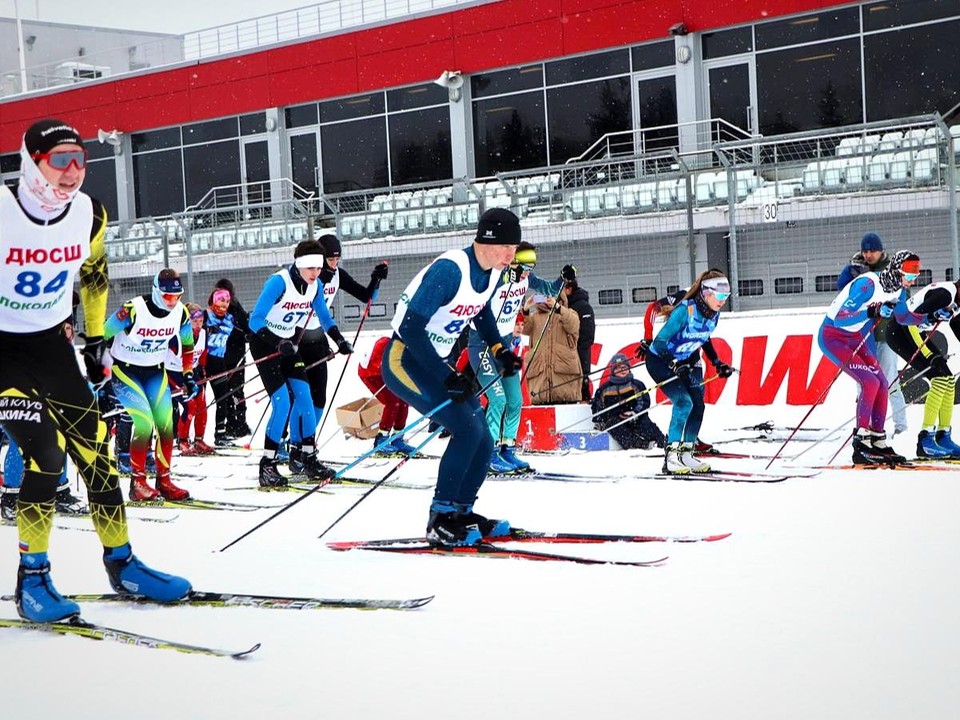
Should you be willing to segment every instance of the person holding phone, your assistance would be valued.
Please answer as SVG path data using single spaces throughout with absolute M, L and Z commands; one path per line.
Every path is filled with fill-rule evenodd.
M 531 348 L 527 356 L 526 380 L 532 404 L 541 405 L 577 403 L 581 401 L 581 388 L 582 368 L 577 351 L 580 317 L 568 307 L 566 294 L 562 292 L 557 297 L 535 294 L 529 298 L 524 308 L 525 319 L 523 333 L 530 338 Z

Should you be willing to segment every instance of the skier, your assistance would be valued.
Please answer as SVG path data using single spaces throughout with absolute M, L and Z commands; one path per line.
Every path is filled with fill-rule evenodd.
M 433 416 L 452 436 L 441 459 L 426 532 L 428 542 L 450 546 L 478 544 L 483 537 L 506 535 L 511 527 L 507 521 L 489 519 L 473 511 L 477 493 L 486 476 L 494 442 L 480 415 L 481 405 L 475 395 L 475 382 L 452 369 L 448 361 L 456 341 L 472 320 L 506 375 L 517 373 L 521 359 L 502 344 L 490 300 L 499 283 L 501 273 L 511 262 L 522 235 L 517 216 L 504 208 L 487 209 L 479 218 L 475 242 L 464 250 L 448 250 L 420 271 L 401 295 L 393 322 L 394 336 L 387 347 L 383 375 L 388 388 L 423 414 L 439 408 Z
M 616 353 L 608 364 L 608 379 L 599 386 L 592 400 L 592 409 L 595 416 L 595 424 L 598 429 L 607 431 L 623 449 L 648 449 L 654 446 L 665 448 L 667 439 L 650 417 L 648 411 L 651 406 L 651 400 L 645 384 L 634 378 L 627 355 Z
M 363 357 L 358 364 L 358 375 L 364 384 L 384 407 L 379 424 L 379 429 L 374 440 L 374 447 L 378 447 L 384 440 L 386 435 L 399 433 L 392 443 L 381 450 L 380 454 L 398 453 L 404 455 L 411 455 L 416 449 L 404 442 L 402 435 L 408 417 L 409 405 L 391 392 L 385 385 L 382 374 L 382 366 L 384 353 L 390 337 L 381 337 L 375 343 L 368 357 Z
M 646 355 L 646 369 L 673 403 L 673 407 L 665 452 L 663 472 L 667 474 L 708 473 L 711 466 L 694 457 L 693 450 L 705 410 L 702 369 L 699 363 L 699 350 L 709 339 L 718 324 L 720 312 L 730 295 L 730 282 L 719 269 L 709 269 L 699 276 L 675 307 L 665 306 L 663 312 L 668 315 L 666 322 L 653 340 Z M 715 352 L 710 359 L 719 377 L 724 378 L 731 376 L 734 369 L 721 361 Z
M 481 386 L 486 386 L 493 381 L 485 393 L 487 400 L 486 423 L 495 443 L 489 462 L 489 472 L 493 474 L 505 474 L 530 471 L 530 465 L 514 454 L 523 401 L 519 374 L 501 377 L 497 366 L 479 332 L 473 328 L 469 334 L 468 345 L 469 361 Z M 537 277 L 533 270 L 537 263 L 536 247 L 527 242 L 521 242 L 517 247 L 513 262 L 501 275 L 498 286 L 490 302 L 491 310 L 501 335 L 501 344 L 518 352 L 520 339 L 514 336 L 514 329 L 528 289 L 547 296 L 556 296 L 567 279 L 576 277 L 576 269 L 571 265 L 564 266 L 558 279 L 552 282 Z
M 338 291 L 342 289 L 363 303 L 369 303 L 376 299 L 381 281 L 387 279 L 388 267 L 385 261 L 374 266 L 368 286 L 361 285 L 345 270 L 339 267 L 342 249 L 339 239 L 331 233 L 320 237 L 318 241 L 322 247 L 325 262 L 319 277 L 323 290 L 323 298 L 328 309 L 332 309 Z M 315 313 L 308 320 L 300 342 L 300 354 L 304 362 L 317 422 L 321 420 L 326 404 L 326 391 L 328 375 L 326 358 L 331 354 L 326 334 L 322 330 L 319 316 Z M 289 467 L 292 473 L 303 473 L 302 448 L 303 439 L 300 435 L 300 428 L 293 423 L 290 427 L 290 450 Z M 403 451 L 403 437 L 399 435 L 394 444 L 396 451 Z M 322 465 L 326 475 L 331 478 L 336 472 Z
M 956 338 L 960 339 L 960 317 L 957 312 L 960 295 L 960 282 L 939 282 L 924 286 L 905 303 L 915 324 L 901 324 L 896 316 L 887 323 L 885 338 L 887 344 L 916 370 L 924 375 L 929 382 L 929 388 L 924 405 L 923 427 L 918 436 L 916 453 L 919 457 L 936 458 L 960 458 L 960 447 L 952 439 L 951 431 L 956 379 L 948 367 L 947 360 L 934 344 L 927 341 L 934 325 L 947 321 Z
M 331 316 L 324 300 L 322 286 L 318 280 L 324 266 L 323 248 L 317 240 L 304 240 L 294 248 L 294 263 L 268 277 L 250 318 L 250 328 L 253 333 L 250 343 L 251 354 L 258 363 L 261 379 L 271 401 L 271 413 L 266 425 L 263 456 L 260 461 L 259 482 L 262 487 L 285 486 L 288 480 L 277 469 L 277 450 L 287 421 L 302 439 L 301 461 L 307 478 L 317 480 L 329 479 L 330 471 L 318 461 L 315 447 L 316 416 L 305 369 L 305 364 L 298 347 L 300 329 L 313 313 L 317 315 L 323 328 L 336 344 L 341 354 L 348 355 L 353 352 L 352 346 L 342 335 Z
M 857 406 L 857 428 L 853 441 L 853 463 L 863 465 L 901 463 L 906 460 L 887 445 L 884 429 L 888 402 L 888 384 L 875 353 L 875 342 L 872 331 L 876 319 L 896 316 L 897 322 L 916 325 L 921 319 L 912 316 L 906 304 L 906 291 L 920 276 L 920 259 L 908 249 L 896 253 L 886 267 L 878 273 L 868 272 L 861 274 L 841 290 L 830 306 L 820 327 L 818 342 L 822 352 L 845 373 L 853 378 L 860 388 Z
M 224 357 L 225 369 L 235 370 L 225 377 L 227 392 L 224 402 L 227 415 L 226 427 L 220 442 L 232 445 L 231 440 L 252 434 L 246 418 L 246 407 L 243 390 L 246 372 L 244 365 L 247 351 L 247 336 L 249 332 L 249 314 L 243 307 L 232 282 L 226 278 L 221 278 L 215 284 L 215 290 L 225 290 L 230 294 L 227 310 L 232 320 L 231 330 L 226 341 Z
M 93 523 L 104 549 L 103 561 L 115 592 L 136 594 L 167 603 L 182 598 L 192 589 L 188 580 L 149 569 L 132 553 L 119 479 L 110 461 L 105 427 L 99 416 L 96 401 L 77 364 L 73 350 L 62 329 L 65 319 L 71 316 L 70 291 L 78 275 L 87 334 L 83 355 L 90 381 L 96 385 L 104 381 L 102 328 L 108 290 L 104 235 L 108 218 L 102 204 L 80 191 L 88 158 L 79 132 L 62 121 L 48 118 L 28 127 L 21 146 L 21 175 L 17 187 L 0 187 L 0 252 L 6 261 L 0 270 L 0 373 L 0 421 L 28 459 L 24 472 L 17 516 L 20 556 L 15 595 L 19 615 L 33 622 L 55 622 L 79 615 L 79 605 L 58 593 L 51 579 L 48 551 L 57 484 L 68 452 L 86 485 Z
M 172 397 L 164 362 L 174 337 L 179 340 L 182 365 L 183 396 L 187 400 L 193 399 L 200 391 L 193 374 L 194 336 L 188 312 L 180 301 L 183 289 L 177 270 L 165 268 L 154 277 L 151 293 L 131 298 L 107 319 L 104 332 L 105 341 L 113 340 L 109 352 L 113 359 L 112 380 L 116 397 L 127 411 L 133 422 L 133 433 L 130 445 L 131 479 L 129 495 L 131 501 L 139 502 L 156 500 L 159 496 L 172 500 L 186 500 L 190 493 L 173 483 L 169 474 L 174 438 Z M 146 453 L 155 429 L 156 490 L 146 483 Z
M 875 344 L 875 353 L 889 386 L 889 403 L 892 407 L 894 423 L 894 436 L 907 430 L 906 403 L 899 382 L 893 383 L 898 375 L 897 354 L 886 342 L 886 327 L 890 320 L 878 317 L 873 328 Z M 856 277 L 866 272 L 880 273 L 889 263 L 891 259 L 884 251 L 881 239 L 876 232 L 867 232 L 861 239 L 860 252 L 852 257 L 850 263 L 843 268 L 838 276 L 837 291 L 842 290 Z
M 206 333 L 203 326 L 205 313 L 201 307 L 194 303 L 187 303 L 186 307 L 192 326 L 194 342 L 193 358 L 194 379 L 200 389 L 194 398 L 187 400 L 183 392 L 183 374 L 182 361 L 178 342 L 176 349 L 170 348 L 165 361 L 168 377 L 174 390 L 180 393 L 175 398 L 175 423 L 177 448 L 182 456 L 215 454 L 214 448 L 205 443 L 204 438 L 207 420 L 207 411 L 203 381 L 205 372 L 206 352 Z M 194 442 L 190 443 L 190 432 L 191 425 L 195 426 Z

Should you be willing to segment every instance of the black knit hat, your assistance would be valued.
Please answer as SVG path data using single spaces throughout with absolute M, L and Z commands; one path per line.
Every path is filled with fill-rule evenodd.
M 484 212 L 479 218 L 475 242 L 483 244 L 510 245 L 518 245 L 521 241 L 521 231 L 519 220 L 515 214 L 508 210 L 501 208 L 494 208 Z
M 60 120 L 51 118 L 38 121 L 29 127 L 24 136 L 24 142 L 27 152 L 32 156 L 49 152 L 55 147 L 61 144 L 68 143 L 83 146 L 83 142 L 77 129 Z
M 318 241 L 323 248 L 323 253 L 325 257 L 339 257 L 341 254 L 341 244 L 336 235 L 331 234 L 327 234 L 320 237 Z

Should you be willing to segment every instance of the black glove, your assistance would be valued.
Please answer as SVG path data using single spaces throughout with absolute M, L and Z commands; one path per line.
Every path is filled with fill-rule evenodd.
M 194 399 L 199 394 L 200 389 L 195 380 L 193 372 L 189 371 L 183 373 L 183 398 L 188 401 Z
M 453 373 L 444 380 L 444 385 L 447 391 L 448 397 L 455 403 L 462 403 L 470 399 L 473 395 L 475 391 L 473 379 L 461 373 Z
M 668 364 L 669 368 L 677 378 L 683 382 L 687 382 L 689 378 L 692 369 L 691 365 L 685 362 L 679 362 L 675 359 Z
M 868 305 L 867 310 L 868 318 L 888 318 L 891 316 L 896 305 L 896 302 L 886 302 L 882 303 L 878 302 Z
M 103 382 L 106 376 L 106 372 L 103 363 L 103 359 L 106 349 L 102 336 L 86 337 L 86 344 L 82 352 L 88 379 L 92 384 L 97 385 Z
M 722 361 L 718 361 L 714 366 L 718 377 L 723 378 L 729 378 L 734 373 L 734 369 L 730 366 Z
M 334 341 L 338 348 L 338 352 L 345 355 L 350 355 L 354 352 L 352 345 L 343 336 L 337 326 L 333 326 L 326 332 Z
M 514 284 L 518 283 L 522 278 L 523 268 L 518 265 L 513 265 L 508 267 L 508 279 L 509 283 Z
M 635 357 L 642 360 L 645 359 L 646 355 L 649 351 L 651 341 L 647 339 L 640 340 L 640 342 L 634 354 Z
M 568 264 L 562 267 L 561 273 L 561 277 L 564 281 L 569 282 L 575 281 L 577 278 L 577 269 L 574 265 Z
M 500 364 L 502 369 L 502 376 L 509 377 L 514 375 L 522 368 L 522 361 L 520 357 L 509 349 L 505 347 L 501 347 L 494 355 Z
M 383 261 L 376 265 L 371 274 L 371 279 L 375 284 L 379 285 L 380 282 L 388 278 L 388 266 L 387 262 Z
M 296 355 L 299 346 L 289 339 L 283 339 L 277 344 L 277 349 L 282 357 L 291 357 Z
M 944 377 L 951 377 L 953 373 L 950 370 L 946 358 L 939 354 L 935 354 L 930 358 L 929 363 L 931 370 L 929 374 L 929 378 Z

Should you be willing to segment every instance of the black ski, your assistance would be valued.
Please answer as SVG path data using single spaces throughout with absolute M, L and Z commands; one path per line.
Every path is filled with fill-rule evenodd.
M 241 659 L 261 648 L 259 642 L 246 650 L 236 651 L 183 643 L 149 636 L 139 633 L 109 627 L 88 622 L 78 617 L 68 620 L 50 623 L 41 623 L 20 619 L 0 619 L 0 628 L 10 628 L 78 636 L 90 639 L 110 641 L 147 648 L 173 650 L 185 653 Z
M 276 596 L 250 594 L 191 591 L 186 598 L 170 603 L 159 603 L 143 596 L 111 593 L 64 595 L 68 598 L 77 602 L 116 602 L 173 606 L 248 607 L 271 609 L 288 609 L 297 610 L 320 609 L 361 609 L 366 610 L 383 609 L 406 610 L 420 608 L 432 601 L 435 596 L 405 599 L 328 598 L 314 597 Z M 13 601 L 15 596 L 5 595 L 0 600 Z
M 248 512 L 265 509 L 272 509 L 276 506 L 238 503 L 214 500 L 204 500 L 196 498 L 189 498 L 184 500 L 172 500 L 162 499 L 151 501 L 128 501 L 127 506 L 132 507 L 157 508 L 179 508 L 201 510 L 215 510 Z

